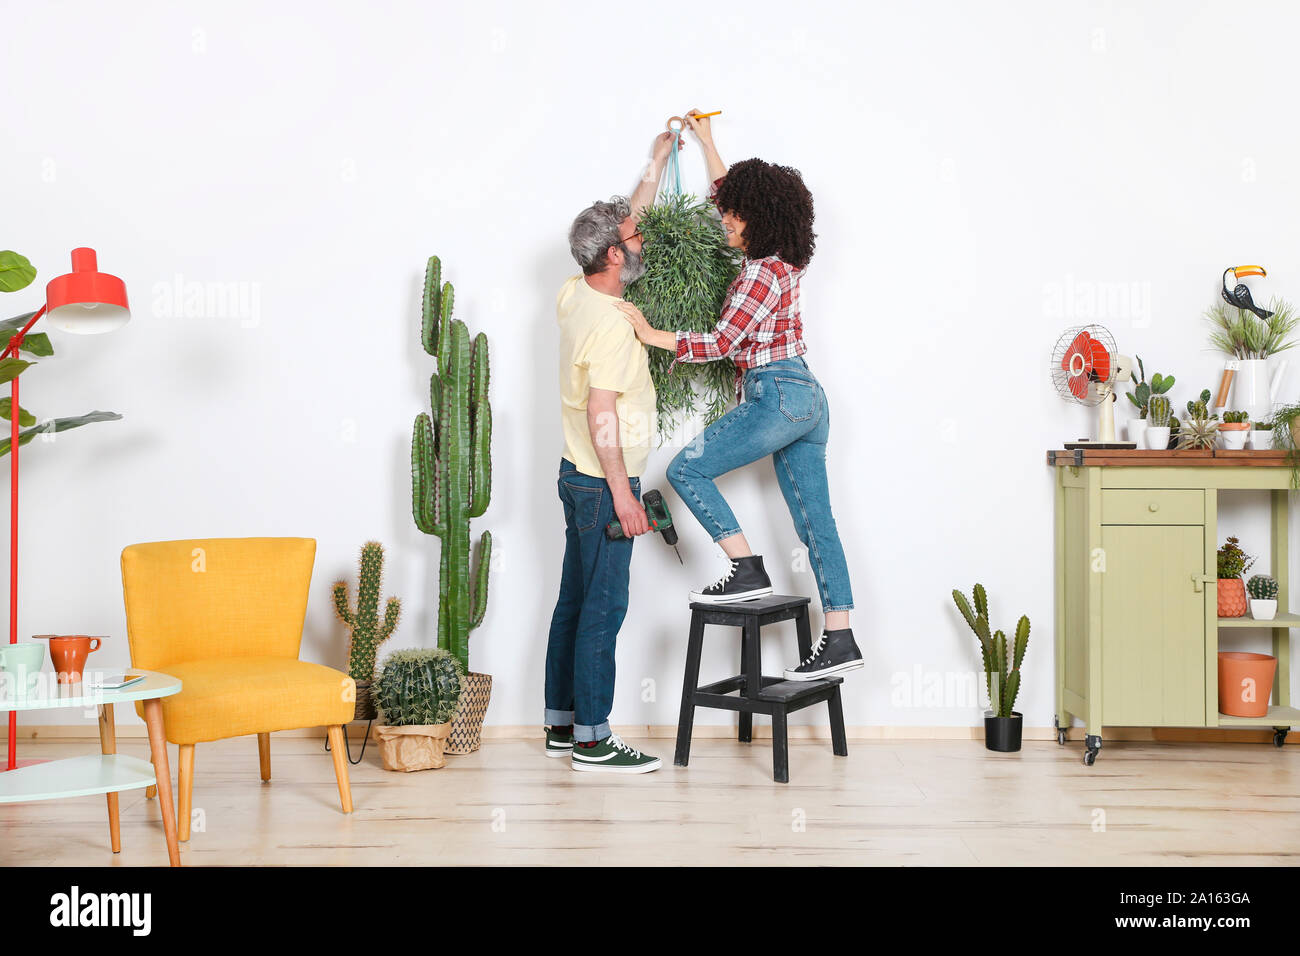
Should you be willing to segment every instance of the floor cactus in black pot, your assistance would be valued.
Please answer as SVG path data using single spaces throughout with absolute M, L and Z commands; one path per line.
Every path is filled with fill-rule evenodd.
M 977 583 L 973 590 L 973 604 L 957 589 L 952 590 L 952 597 L 963 617 L 979 640 L 990 706 L 985 715 L 986 748 L 998 752 L 1016 752 L 1022 748 L 1022 715 L 1013 709 L 1021 683 L 1020 669 L 1027 647 L 1030 630 L 1030 621 L 1024 614 L 1019 618 L 1009 654 L 1007 635 L 1001 630 L 990 633 L 987 597 L 984 587 Z
M 492 536 L 487 530 L 480 536 L 477 566 L 472 568 L 470 519 L 482 516 L 491 501 L 491 409 L 488 396 L 489 353 L 487 336 L 481 332 L 471 340 L 466 323 L 452 319 L 453 287 L 441 281 L 441 264 L 437 256 L 428 259 L 422 303 L 421 342 L 426 352 L 438 361 L 430 380 L 431 412 L 420 412 L 415 419 L 412 442 L 413 517 L 419 530 L 441 538 L 437 645 L 457 657 L 467 675 L 447 747 L 447 753 L 466 754 L 478 749 L 491 691 L 492 676 L 469 670 L 469 635 L 483 620 L 487 602 Z
M 388 598 L 382 620 L 378 612 L 384 557 L 383 547 L 378 541 L 364 543 L 360 555 L 356 604 L 354 609 L 349 603 L 347 583 L 341 579 L 332 585 L 332 596 L 336 615 L 351 632 L 349 647 L 349 673 L 356 685 L 354 720 L 371 720 L 377 715 L 371 696 L 371 688 L 378 649 L 391 635 L 398 624 L 400 613 L 400 599 L 393 597 Z

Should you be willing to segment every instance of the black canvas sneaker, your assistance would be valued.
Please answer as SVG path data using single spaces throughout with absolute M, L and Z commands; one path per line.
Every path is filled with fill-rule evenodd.
M 773 590 L 768 575 L 764 569 L 761 556 L 755 555 L 736 559 L 729 559 L 729 569 L 719 580 L 700 591 L 690 591 L 689 598 L 693 602 L 724 604 L 750 600 L 771 594 Z
M 793 681 L 812 681 L 864 667 L 862 655 L 854 640 L 852 628 L 831 631 L 824 631 L 807 659 L 795 667 L 784 671 L 785 680 Z

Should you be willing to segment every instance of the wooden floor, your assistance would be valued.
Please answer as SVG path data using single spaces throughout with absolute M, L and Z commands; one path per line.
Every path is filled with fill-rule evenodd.
M 181 856 L 186 865 L 770 864 L 893 865 L 1144 864 L 1291 865 L 1300 857 L 1300 757 L 1293 745 L 1107 743 L 1094 768 L 1083 767 L 1079 742 L 1029 741 L 1019 755 L 989 755 L 978 741 L 851 741 L 848 758 L 833 758 L 828 741 L 791 741 L 791 784 L 771 781 L 769 741 L 696 740 L 689 769 L 671 767 L 671 740 L 630 741 L 664 758 L 665 767 L 656 773 L 625 777 L 572 773 L 566 760 L 544 759 L 540 740 L 490 740 L 474 755 L 450 758 L 445 770 L 401 774 L 382 771 L 373 748 L 351 774 L 356 813 L 341 815 L 330 758 L 319 740 L 272 737 L 272 782 L 260 782 L 255 737 L 199 745 L 196 751 L 194 805 L 200 814 Z M 0 806 L 0 865 L 162 865 L 166 856 L 157 802 L 134 790 L 121 796 L 122 853 L 111 855 L 103 796 Z M 92 741 L 24 743 L 23 757 L 69 756 L 95 749 Z M 118 750 L 148 758 L 143 740 L 122 739 Z

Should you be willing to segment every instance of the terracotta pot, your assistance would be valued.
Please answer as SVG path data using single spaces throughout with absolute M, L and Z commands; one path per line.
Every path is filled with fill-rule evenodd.
M 88 654 L 98 649 L 102 642 L 102 638 L 79 635 L 63 636 L 57 635 L 36 635 L 37 639 L 48 639 L 51 660 L 57 675 L 58 684 L 80 683 Z
M 1247 609 L 1247 600 L 1244 582 L 1239 578 L 1218 579 L 1218 618 L 1233 618 L 1245 616 Z
M 470 671 L 463 681 L 461 694 L 451 724 L 451 732 L 447 745 L 447 753 L 457 755 L 470 754 L 480 747 L 482 728 L 490 700 L 492 676 Z
M 451 723 L 432 725 L 391 726 L 385 725 L 376 726 L 375 730 L 379 743 L 382 765 L 386 770 L 407 772 L 442 768 L 446 765 L 445 750 L 446 741 L 451 729 Z
M 1218 652 L 1218 710 L 1225 715 L 1243 717 L 1263 717 L 1267 715 L 1269 698 L 1277 666 L 1276 658 L 1263 654 L 1243 652 Z

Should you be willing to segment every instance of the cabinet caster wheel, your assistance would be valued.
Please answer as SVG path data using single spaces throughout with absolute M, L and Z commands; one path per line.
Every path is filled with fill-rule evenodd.
M 1288 732 L 1290 728 L 1274 728 L 1273 743 L 1275 747 L 1280 748 L 1284 746 Z
M 1064 746 L 1067 741 L 1067 735 L 1065 729 L 1057 729 L 1057 742 L 1059 746 Z
M 1091 750 L 1086 750 L 1083 757 L 1084 766 L 1093 766 L 1095 762 L 1097 754 L 1097 751 Z
M 1085 745 L 1084 764 L 1091 767 L 1095 762 L 1098 753 L 1102 745 L 1102 741 L 1100 735 L 1085 735 Z

